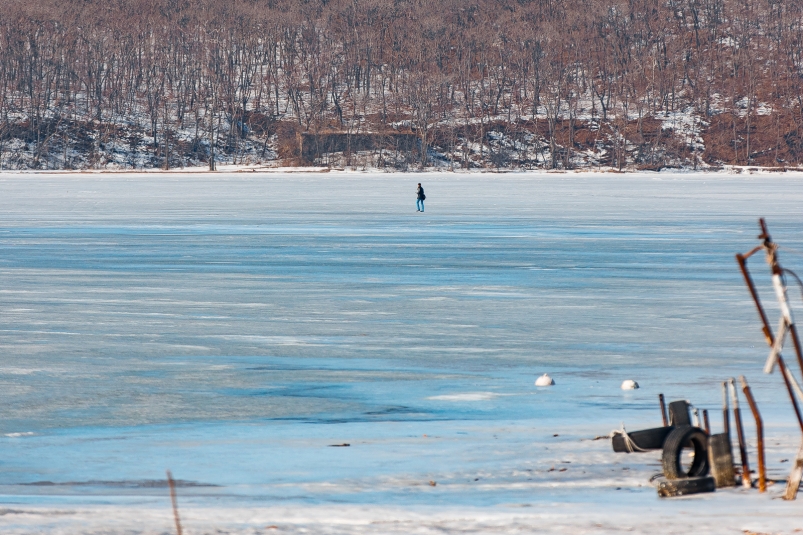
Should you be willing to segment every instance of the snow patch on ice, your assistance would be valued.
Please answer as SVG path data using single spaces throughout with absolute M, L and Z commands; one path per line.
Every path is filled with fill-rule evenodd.
M 468 393 L 450 394 L 427 397 L 430 400 L 453 401 L 486 401 L 505 395 L 492 392 L 470 392 Z

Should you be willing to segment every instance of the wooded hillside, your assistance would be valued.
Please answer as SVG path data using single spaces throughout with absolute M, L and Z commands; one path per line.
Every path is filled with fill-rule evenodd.
M 170 167 L 208 163 L 210 159 L 234 163 L 279 161 L 285 164 L 362 165 L 401 168 L 429 165 L 460 167 L 539 168 L 602 167 L 656 169 L 669 166 L 697 167 L 730 164 L 788 167 L 800 165 L 803 157 L 801 74 L 803 67 L 803 0 L 281 0 L 4 0 L 0 16 L 0 168 Z M 312 139 L 316 147 L 337 146 L 337 152 L 317 151 L 301 146 Z

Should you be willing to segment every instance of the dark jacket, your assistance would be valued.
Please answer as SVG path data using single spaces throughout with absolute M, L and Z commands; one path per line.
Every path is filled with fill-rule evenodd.
M 417 199 L 419 200 L 423 200 L 426 198 L 425 196 L 423 187 L 419 186 L 417 188 Z

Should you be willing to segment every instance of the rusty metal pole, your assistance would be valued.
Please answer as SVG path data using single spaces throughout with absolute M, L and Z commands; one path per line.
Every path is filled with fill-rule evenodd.
M 756 423 L 757 443 L 758 471 L 758 477 L 759 491 L 762 493 L 766 491 L 766 471 L 763 432 L 763 423 L 756 403 L 750 388 L 747 383 L 744 376 L 740 376 L 740 381 L 743 391 L 754 417 Z
M 753 281 L 747 269 L 746 263 L 747 257 L 741 254 L 736 254 L 736 259 L 745 280 L 747 286 L 757 308 L 762 324 L 762 331 L 769 346 L 772 346 L 774 342 L 770 325 L 767 317 L 762 305 Z
M 703 412 L 704 428 L 707 434 L 711 435 L 710 423 L 707 409 L 704 409 Z
M 742 468 L 742 478 L 743 486 L 748 488 L 752 486 L 749 467 L 747 452 L 739 406 L 737 393 L 733 377 L 728 380 L 730 389 L 733 408 L 734 418 L 740 453 Z
M 665 427 L 669 426 L 667 415 L 665 401 L 664 396 L 661 392 L 659 395 L 659 400 L 662 418 L 664 428 Z
M 177 535 L 182 535 L 182 529 L 179 516 L 177 501 L 176 491 L 175 487 L 175 483 L 172 477 L 170 470 L 166 471 L 172 504 L 175 523 L 176 525 Z

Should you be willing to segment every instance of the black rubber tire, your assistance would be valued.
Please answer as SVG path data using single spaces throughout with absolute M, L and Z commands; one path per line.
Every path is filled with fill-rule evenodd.
M 715 485 L 714 478 L 710 477 L 697 477 L 691 478 L 672 480 L 664 480 L 659 482 L 657 486 L 658 495 L 661 497 L 673 497 L 715 491 Z
M 708 475 L 709 469 L 708 446 L 708 434 L 700 428 L 690 426 L 676 427 L 667 437 L 663 445 L 662 464 L 665 477 L 669 480 L 702 477 Z M 694 447 L 694 460 L 688 471 L 683 471 L 680 461 L 680 456 L 684 447 Z
M 669 424 L 675 427 L 688 426 L 692 425 L 689 409 L 689 405 L 686 399 L 670 402 L 668 407 L 669 417 Z
M 662 449 L 665 439 L 674 428 L 672 427 L 661 427 L 630 432 L 628 434 L 632 441 L 638 448 L 636 452 L 640 450 L 651 450 Z M 613 452 L 619 452 L 630 453 L 631 451 L 627 446 L 624 436 L 621 434 L 614 434 L 612 440 Z

